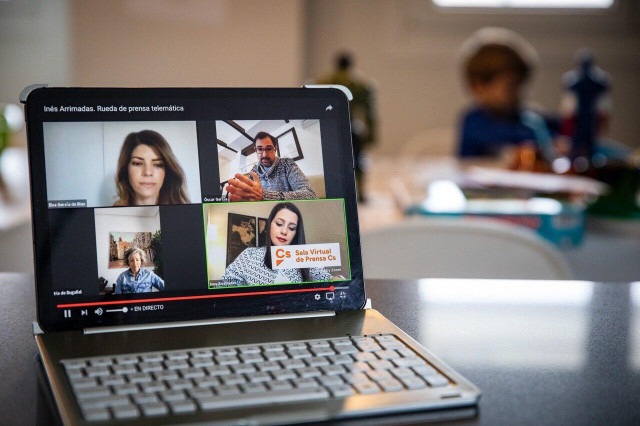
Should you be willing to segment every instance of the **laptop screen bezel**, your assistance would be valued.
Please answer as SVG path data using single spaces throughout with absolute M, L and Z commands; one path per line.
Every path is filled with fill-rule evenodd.
M 33 229 L 35 281 L 36 287 L 37 317 L 40 327 L 46 331 L 61 331 L 86 328 L 178 321 L 202 320 L 225 317 L 235 317 L 331 310 L 337 311 L 362 309 L 366 301 L 362 268 L 351 134 L 348 100 L 342 91 L 330 88 L 297 89 L 279 88 L 239 88 L 235 89 L 185 88 L 38 88 L 28 95 L 25 107 L 27 126 Z M 50 244 L 43 132 L 43 123 L 50 120 L 43 111 L 45 105 L 80 104 L 90 101 L 152 102 L 158 99 L 179 101 L 193 99 L 206 100 L 231 99 L 239 103 L 256 97 L 276 105 L 284 100 L 297 100 L 314 109 L 300 112 L 298 118 L 322 117 L 327 111 L 317 111 L 319 101 L 329 101 L 332 106 L 333 119 L 337 119 L 339 140 L 330 142 L 339 144 L 341 158 L 330 160 L 342 163 L 344 204 L 348 233 L 349 258 L 351 266 L 351 280 L 340 284 L 349 287 L 349 298 L 338 303 L 323 297 L 318 300 L 309 293 L 293 293 L 282 296 L 253 296 L 252 304 L 247 304 L 243 297 L 225 299 L 223 309 L 209 310 L 202 304 L 193 303 L 193 308 L 174 316 L 160 314 L 142 319 L 132 320 L 126 316 L 102 316 L 90 315 L 84 318 L 64 318 L 56 307 L 51 272 L 52 268 L 49 251 L 56 248 Z M 81 121 L 109 121 L 97 117 Z M 272 305 L 277 305 L 277 309 L 268 311 Z M 66 121 L 64 114 L 58 121 Z

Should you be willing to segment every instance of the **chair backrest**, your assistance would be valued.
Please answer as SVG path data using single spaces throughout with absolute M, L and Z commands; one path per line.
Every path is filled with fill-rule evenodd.
M 361 239 L 365 278 L 397 279 L 446 278 L 545 279 L 558 280 L 571 279 L 572 275 L 569 267 L 559 251 L 531 230 L 490 219 L 460 218 L 451 219 L 419 218 L 408 220 L 399 224 L 363 233 Z

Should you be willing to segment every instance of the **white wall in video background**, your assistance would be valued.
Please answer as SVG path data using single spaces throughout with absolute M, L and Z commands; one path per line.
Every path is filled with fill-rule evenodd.
M 196 125 L 194 121 L 177 121 L 173 122 L 44 122 L 45 161 L 47 176 L 47 191 L 49 200 L 74 200 L 87 199 L 87 206 L 112 206 L 117 200 L 115 178 L 118 159 L 125 137 L 130 133 L 145 130 L 153 130 L 159 133 L 166 139 L 185 174 L 187 193 L 191 202 L 196 203 L 201 201 Z
M 223 121 L 216 121 L 216 127 L 217 139 L 223 142 L 226 146 L 218 144 L 218 153 L 220 172 L 220 182 L 226 182 L 237 173 L 248 173 L 257 161 L 255 152 L 249 155 L 243 155 L 242 150 L 251 145 L 256 134 L 262 131 L 269 133 L 276 138 L 280 136 L 280 156 L 287 158 L 295 158 L 301 154 L 302 158 L 296 160 L 296 164 L 309 180 L 311 185 L 319 198 L 325 198 L 324 174 L 320 126 L 320 121 L 316 119 L 309 119 L 305 120 L 258 120 L 232 120 L 232 122 L 241 128 L 246 135 L 244 135 L 236 128 Z M 290 129 L 294 129 L 300 146 L 296 146 Z
M 147 207 L 121 207 L 115 208 L 95 209 L 96 248 L 97 250 L 98 272 L 98 277 L 104 277 L 108 282 L 107 287 L 112 287 L 120 274 L 124 271 L 129 267 L 115 268 L 109 268 L 110 255 L 109 251 L 110 247 L 110 235 L 114 233 L 134 233 L 147 232 L 153 234 L 160 229 L 160 221 L 159 208 L 154 206 Z M 153 272 L 153 267 L 144 267 L 147 269 Z

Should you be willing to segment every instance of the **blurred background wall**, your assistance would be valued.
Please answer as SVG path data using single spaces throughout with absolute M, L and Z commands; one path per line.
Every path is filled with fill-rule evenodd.
M 590 46 L 595 53 L 598 63 L 614 77 L 614 113 L 610 136 L 632 146 L 640 146 L 640 121 L 636 119 L 640 102 L 640 88 L 637 77 L 640 67 L 640 3 L 630 0 L 616 0 L 611 9 L 591 11 L 519 11 L 491 10 L 476 11 L 444 10 L 425 0 L 354 0 L 341 2 L 317 0 L 280 0 L 258 1 L 207 0 L 19 1 L 0 1 L 0 57 L 2 65 L 0 84 L 0 102 L 15 102 L 21 89 L 32 82 L 45 82 L 52 85 L 113 86 L 299 86 L 303 81 L 331 71 L 333 55 L 344 48 L 355 52 L 357 68 L 377 81 L 380 124 L 380 153 L 393 154 L 414 134 L 430 129 L 453 129 L 461 110 L 467 102 L 459 74 L 458 54 L 461 43 L 476 30 L 484 26 L 503 26 L 514 30 L 529 40 L 539 52 L 540 64 L 531 86 L 531 99 L 551 110 L 557 110 L 561 95 L 561 75 L 573 66 L 573 54 L 579 47 Z M 446 138 L 453 138 L 455 132 L 449 131 Z

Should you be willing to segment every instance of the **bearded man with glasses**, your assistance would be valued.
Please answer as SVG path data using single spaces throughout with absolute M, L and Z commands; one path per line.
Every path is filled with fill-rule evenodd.
M 254 139 L 254 144 L 257 157 L 257 163 L 250 172 L 250 178 L 243 174 L 236 174 L 234 179 L 229 179 L 227 189 L 230 201 L 262 201 L 285 200 L 318 199 L 307 178 L 291 158 L 281 158 L 276 155 L 277 139 L 265 132 L 258 132 Z

